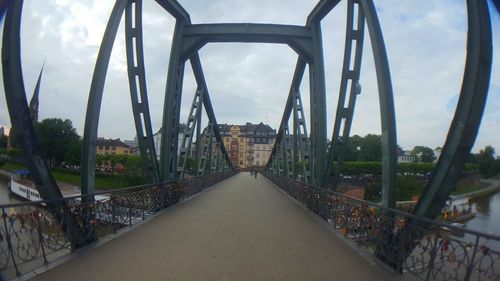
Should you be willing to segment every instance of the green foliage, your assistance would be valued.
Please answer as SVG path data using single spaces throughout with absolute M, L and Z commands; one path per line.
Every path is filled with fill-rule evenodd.
M 350 137 L 348 143 L 343 145 L 339 147 L 335 157 L 338 159 L 339 157 L 346 161 L 366 161 L 370 162 L 375 161 L 381 161 L 382 154 L 381 149 L 381 136 L 379 135 L 369 134 L 364 137 L 357 135 Z
M 27 169 L 27 167 L 21 164 L 10 161 L 5 161 L 4 164 L 0 165 L 1 167 L 1 169 L 9 171 L 20 170 Z
M 396 201 L 407 201 L 411 200 L 414 196 L 420 196 L 423 191 L 425 187 L 424 182 L 420 181 L 417 176 L 411 175 L 399 175 L 397 178 L 397 186 Z M 380 202 L 381 198 L 381 183 L 378 177 L 377 180 L 367 186 L 365 190 L 365 199 L 372 202 Z
M 477 160 L 479 170 L 483 177 L 488 178 L 492 177 L 499 173 L 500 173 L 500 159 L 496 159 L 494 158 L 495 150 L 492 146 L 488 145 L 483 149 L 476 155 L 476 162 Z
M 418 174 L 422 174 L 429 173 L 433 171 L 435 167 L 435 163 L 398 163 L 398 172 L 401 173 Z
M 431 163 L 435 160 L 434 152 L 431 148 L 424 146 L 415 146 L 411 152 L 412 155 L 415 156 L 418 161 L 418 162 Z
M 396 195 L 397 201 L 410 201 L 413 197 L 421 195 L 424 189 L 424 182 L 418 180 L 417 176 L 413 175 L 401 175 L 397 177 L 397 193 Z
M 349 161 L 351 162 L 347 162 L 343 163 L 342 168 L 340 171 L 343 174 L 351 175 L 364 174 L 372 174 L 376 175 L 381 174 L 382 168 L 381 162 L 373 162 Z
M 0 148 L 4 149 L 7 148 L 8 140 L 8 136 L 5 135 L 1 135 L 0 138 Z
M 72 143 L 80 139 L 74 127 L 73 129 L 72 122 L 68 119 L 64 120 L 57 118 L 50 118 L 48 119 L 44 119 L 42 122 L 35 124 L 35 129 L 41 148 L 43 157 L 48 160 L 49 165 L 52 167 L 59 166 L 64 160 L 65 155 Z
M 348 175 L 371 174 L 376 175 L 380 175 L 382 171 L 382 162 L 375 162 L 349 161 L 343 163 L 342 167 L 339 170 L 335 162 L 334 166 L 336 170 L 343 174 Z M 435 168 L 436 163 L 398 163 L 397 167 L 398 173 L 403 174 L 421 174 L 432 173 Z M 465 171 L 469 172 L 473 172 L 477 171 L 478 164 L 466 163 L 465 167 Z
M 21 152 L 19 149 L 9 148 L 11 149 L 4 148 L 0 148 L 0 158 L 11 161 L 18 162 L 22 162 L 22 157 Z
M 80 138 L 70 143 L 64 157 L 64 162 L 68 165 L 75 167 L 80 167 L 81 165 L 82 158 L 83 142 Z

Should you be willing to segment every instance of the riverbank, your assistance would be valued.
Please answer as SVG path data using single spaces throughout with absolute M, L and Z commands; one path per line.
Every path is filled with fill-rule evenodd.
M 455 199 L 469 198 L 470 199 L 478 197 L 480 197 L 495 193 L 499 191 L 500 191 L 500 180 L 482 180 L 482 182 L 487 184 L 490 186 L 481 189 L 466 193 L 455 195 L 452 197 Z
M 101 191 L 108 190 L 123 188 L 132 186 L 138 184 L 132 184 L 126 177 L 118 175 L 96 175 L 95 179 L 96 189 Z M 52 174 L 55 180 L 58 182 L 76 186 L 80 186 L 81 182 L 81 176 L 78 172 L 55 169 L 51 171 Z M 28 168 L 18 163 L 7 162 L 0 166 L 0 176 L 10 179 L 11 171 L 18 170 L 24 170 Z

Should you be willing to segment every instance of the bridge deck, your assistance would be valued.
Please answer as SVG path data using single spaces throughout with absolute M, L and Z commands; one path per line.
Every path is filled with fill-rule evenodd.
M 311 218 L 311 214 L 295 203 L 260 175 L 258 179 L 254 179 L 247 173 L 240 173 L 216 187 L 197 197 L 168 211 L 137 228 L 81 256 L 36 277 L 32 280 L 149 280 L 339 280 L 385 280 L 392 279 L 393 275 L 365 259 L 330 232 L 325 225 Z

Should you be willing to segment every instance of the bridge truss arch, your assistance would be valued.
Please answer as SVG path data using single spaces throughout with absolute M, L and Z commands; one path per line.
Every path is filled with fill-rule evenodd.
M 196 173 L 201 174 L 234 169 L 226 150 L 216 120 L 198 51 L 204 45 L 211 42 L 259 42 L 288 44 L 298 55 L 295 71 L 274 147 L 266 168 L 272 173 L 306 182 L 321 187 L 335 186 L 334 155 L 348 141 L 357 96 L 364 36 L 366 25 L 371 40 L 378 85 L 382 133 L 382 200 L 385 207 L 395 207 L 397 166 L 396 145 L 396 124 L 391 77 L 381 28 L 373 0 L 347 0 L 347 26 L 341 84 L 331 144 L 327 144 L 326 100 L 321 21 L 341 0 L 320 0 L 309 15 L 305 26 L 258 24 L 192 24 L 188 13 L 176 0 L 154 0 L 176 19 L 167 78 L 162 124 L 162 139 L 158 161 L 156 148 L 153 141 L 144 66 L 142 35 L 142 0 L 116 0 L 105 31 L 98 55 L 91 83 L 85 121 L 82 172 L 82 194 L 90 195 L 85 199 L 92 201 L 95 188 L 95 164 L 97 131 L 104 85 L 112 48 L 121 19 L 125 13 L 127 59 L 129 82 L 134 118 L 144 171 L 149 174 L 153 182 L 159 183 L 184 177 L 187 157 L 194 139 L 201 140 L 201 111 L 205 109 L 209 125 L 199 157 Z M 434 218 L 448 197 L 476 137 L 485 105 L 491 71 L 492 56 L 491 25 L 486 0 L 467 0 L 468 21 L 467 54 L 463 83 L 457 108 L 435 171 L 415 211 L 417 215 Z M 20 59 L 20 32 L 22 0 L 8 2 L 3 38 L 2 59 L 5 92 L 12 124 L 21 147 L 24 158 L 44 199 L 58 199 L 62 196 L 42 157 L 28 112 Z M 184 67 L 188 59 L 194 72 L 197 88 L 180 148 L 177 141 L 179 129 Z M 305 71 L 305 64 L 309 65 L 310 97 L 309 136 L 299 89 Z M 296 169 L 296 162 L 302 162 L 302 169 Z M 54 213 L 61 207 L 53 205 Z M 293 126 L 288 126 L 291 117 Z

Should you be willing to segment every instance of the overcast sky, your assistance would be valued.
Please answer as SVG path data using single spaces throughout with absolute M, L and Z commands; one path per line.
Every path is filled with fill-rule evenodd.
M 458 99 L 465 61 L 467 23 L 465 1 L 451 0 L 385 0 L 376 2 L 388 53 L 395 99 L 398 143 L 407 150 L 419 144 L 434 148 L 443 145 Z M 83 133 L 86 106 L 93 69 L 106 23 L 113 5 L 112 0 L 25 0 L 22 30 L 22 58 L 25 86 L 30 99 L 42 62 L 46 61 L 41 87 L 40 108 L 40 119 L 55 117 L 72 120 L 79 133 Z M 297 57 L 296 53 L 286 45 L 225 43 L 208 45 L 199 51 L 214 108 L 219 123 L 237 124 L 264 122 L 277 129 L 283 111 Z M 181 0 L 180 2 L 190 14 L 193 23 L 253 22 L 303 25 L 310 11 L 318 1 L 246 0 Z M 167 71 L 174 19 L 154 2 L 145 0 L 143 17 L 146 71 L 153 127 L 156 132 L 161 125 Z M 99 127 L 99 137 L 132 139 L 135 135 L 127 81 L 123 20 L 115 43 L 106 82 Z M 343 0 L 322 22 L 325 63 L 329 136 L 332 130 L 340 81 L 345 35 L 346 6 Z M 363 90 L 357 101 L 352 134 L 380 133 L 380 124 L 377 89 L 369 38 L 365 37 L 364 52 L 360 82 Z M 477 151 L 490 143 L 500 151 L 500 16 L 493 11 L 494 62 L 488 100 L 479 135 L 473 151 Z M 185 74 L 181 121 L 186 119 L 196 86 L 188 63 Z M 10 125 L 2 84 L 0 103 L 0 125 Z M 306 74 L 301 87 L 303 100 L 309 121 L 309 88 Z

